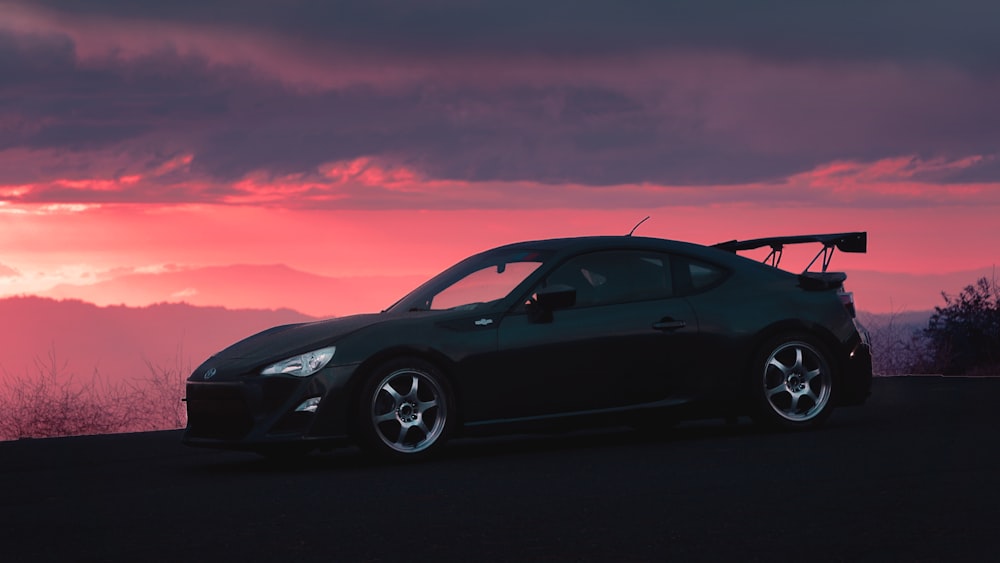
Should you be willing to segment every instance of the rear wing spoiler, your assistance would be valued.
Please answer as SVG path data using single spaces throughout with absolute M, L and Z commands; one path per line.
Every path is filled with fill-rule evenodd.
M 804 274 L 822 256 L 822 272 L 826 273 L 835 249 L 850 253 L 865 253 L 867 249 L 867 232 L 861 232 L 773 237 L 740 241 L 734 240 L 715 244 L 714 247 L 735 253 L 739 251 L 750 250 L 765 247 L 770 247 L 772 252 L 762 261 L 776 268 L 780 262 L 784 245 L 811 243 L 819 243 L 823 245 L 821 249 L 805 269 Z

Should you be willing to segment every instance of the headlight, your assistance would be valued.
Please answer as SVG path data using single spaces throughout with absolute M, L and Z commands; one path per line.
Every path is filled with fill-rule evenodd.
M 316 350 L 275 363 L 266 367 L 261 371 L 261 375 L 274 375 L 283 374 L 304 377 L 311 375 L 315 373 L 327 365 L 334 355 L 337 347 L 333 346 Z

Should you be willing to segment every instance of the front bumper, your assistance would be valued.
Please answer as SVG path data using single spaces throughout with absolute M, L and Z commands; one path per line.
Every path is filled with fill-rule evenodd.
M 188 424 L 182 440 L 184 444 L 191 446 L 246 450 L 258 449 L 271 445 L 293 442 L 314 442 L 318 445 L 334 445 L 349 442 L 350 396 L 349 380 L 356 366 L 335 366 L 326 368 L 307 378 L 250 375 L 218 381 L 189 380 L 186 389 Z M 314 412 L 295 411 L 297 406 L 314 397 L 323 397 Z

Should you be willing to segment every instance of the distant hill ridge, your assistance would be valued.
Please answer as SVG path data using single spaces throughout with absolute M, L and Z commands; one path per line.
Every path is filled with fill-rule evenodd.
M 166 302 L 183 302 L 201 306 L 224 306 L 234 309 L 271 309 L 288 308 L 316 317 L 339 316 L 360 312 L 376 312 L 386 308 L 429 277 L 421 275 L 332 277 L 303 272 L 283 264 L 255 265 L 236 265 L 173 269 L 152 273 L 129 273 L 89 285 L 61 284 L 39 295 L 60 299 L 79 299 L 100 305 L 126 304 L 134 307 Z
M 304 272 L 283 264 L 248 265 L 239 264 L 227 266 L 188 267 L 168 267 L 159 272 L 127 273 L 92 284 L 62 284 L 39 294 L 60 299 L 74 298 L 101 305 L 125 304 L 134 307 L 166 302 L 184 302 L 200 306 L 223 306 L 235 309 L 271 309 L 288 308 L 316 317 L 335 316 L 383 310 L 431 276 L 414 274 L 349 277 L 333 277 Z M 921 274 L 894 273 L 848 269 L 847 289 L 854 292 L 858 309 L 875 312 L 932 310 L 934 306 L 943 305 L 942 291 L 954 295 L 981 277 L 994 275 L 994 269 L 990 267 L 975 270 Z
M 75 299 L 63 300 L 33 296 L 0 298 L 0 368 L 7 373 L 21 375 L 35 372 L 35 358 L 44 359 L 54 350 L 59 364 L 66 363 L 66 371 L 89 380 L 95 370 L 110 381 L 143 378 L 149 374 L 145 361 L 161 367 L 178 367 L 185 371 L 195 367 L 214 353 L 237 340 L 273 326 L 315 320 L 315 318 L 290 309 L 257 310 L 161 303 L 142 307 L 100 306 Z
M 974 284 L 982 277 L 992 278 L 995 274 L 994 267 L 986 267 L 975 270 L 922 274 L 895 273 L 865 270 L 847 270 L 848 277 L 845 285 L 849 291 L 854 291 L 858 309 L 883 313 L 890 312 L 909 312 L 932 311 L 935 306 L 945 306 L 942 292 L 957 296 L 966 286 Z

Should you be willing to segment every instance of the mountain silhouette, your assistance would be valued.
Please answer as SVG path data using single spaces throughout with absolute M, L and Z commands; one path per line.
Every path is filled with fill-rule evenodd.
M 239 339 L 273 326 L 316 319 L 289 309 L 269 310 L 233 310 L 220 307 L 200 307 L 187 304 L 159 304 L 143 307 L 111 306 L 103 307 L 77 300 L 58 300 L 33 296 L 0 298 L 0 345 L 0 373 L 17 377 L 38 373 L 37 360 L 47 364 L 51 353 L 65 375 L 73 375 L 74 381 L 89 382 L 96 371 L 105 381 L 142 380 L 149 377 L 147 362 L 160 369 L 177 369 L 188 372 L 214 353 Z
M 382 311 L 426 279 L 420 276 L 329 277 L 303 272 L 281 264 L 271 265 L 236 265 L 172 270 L 154 273 L 130 273 L 89 285 L 61 284 L 38 295 L 60 299 L 78 299 L 100 305 L 119 305 L 140 306 L 166 302 L 182 302 L 200 306 L 223 306 L 233 309 L 270 309 L 289 308 L 314 317 L 342 316 L 347 314 Z

